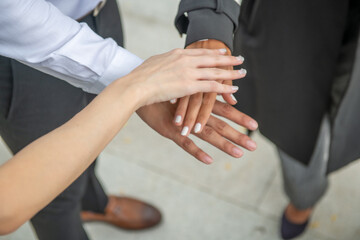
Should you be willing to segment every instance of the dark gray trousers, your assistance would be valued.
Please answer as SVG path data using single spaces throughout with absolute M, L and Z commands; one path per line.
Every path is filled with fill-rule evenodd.
M 30 68 L 16 61 L 0 56 L 0 134 L 14 155 L 27 145 L 38 138 L 63 124 L 87 105 L 93 99 L 94 95 L 84 93 L 81 89 L 73 87 L 65 82 Z M 107 197 L 95 174 L 95 163 L 93 163 L 84 173 L 52 202 L 32 218 L 31 222 L 39 239 L 52 239 L 67 240 L 88 239 L 82 225 L 80 210 L 89 210 L 97 212 L 103 212 L 107 204 Z M 117 5 L 115 0 L 109 0 L 97 17 L 88 16 L 82 20 L 101 36 L 106 37 L 111 37 L 122 46 L 122 31 L 120 18 Z

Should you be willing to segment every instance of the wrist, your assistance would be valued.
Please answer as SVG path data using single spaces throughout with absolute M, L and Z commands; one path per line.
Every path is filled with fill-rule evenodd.
M 232 52 L 231 51 L 226 44 L 221 41 L 214 39 L 203 39 L 198 41 L 197 41 L 187 46 L 186 48 L 197 48 L 216 49 L 221 49 L 225 48 L 226 49 L 226 53 L 224 55 L 232 56 Z
M 133 84 L 131 82 L 132 79 L 127 75 L 114 81 L 110 86 L 113 85 L 113 90 L 114 88 L 116 98 L 118 103 L 122 105 L 121 108 L 125 104 L 134 112 L 139 108 L 142 106 L 143 98 L 140 93 L 140 90 Z
M 150 87 L 145 86 L 145 84 L 139 81 L 138 76 L 133 76 L 133 74 L 129 74 L 117 80 L 113 83 L 116 84 L 116 87 L 119 94 L 124 95 L 127 100 L 126 104 L 130 104 L 133 106 L 133 110 L 135 111 L 148 103 L 148 100 L 151 95 L 151 91 Z

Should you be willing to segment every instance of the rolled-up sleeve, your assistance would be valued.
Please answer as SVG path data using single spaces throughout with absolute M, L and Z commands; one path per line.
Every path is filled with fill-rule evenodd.
M 182 0 L 179 5 L 179 9 L 175 21 L 175 25 L 181 35 L 182 34 L 187 33 L 186 44 L 187 45 L 202 39 L 215 39 L 224 42 L 232 51 L 233 47 L 233 33 L 237 27 L 240 10 L 240 5 L 233 0 Z
M 143 62 L 141 59 L 124 49 L 118 46 L 115 41 L 110 38 L 104 39 L 95 33 L 84 23 L 79 23 L 63 14 L 55 7 L 50 3 L 43 0 L 0 0 L 0 54 L 20 61 L 39 70 L 64 80 L 77 87 L 81 88 L 85 91 L 93 93 L 98 93 L 114 80 L 127 74 Z

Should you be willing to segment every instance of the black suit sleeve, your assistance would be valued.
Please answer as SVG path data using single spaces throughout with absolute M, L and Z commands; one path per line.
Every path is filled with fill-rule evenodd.
M 187 34 L 186 45 L 188 45 L 199 40 L 206 39 L 215 39 L 224 42 L 232 51 L 233 47 L 233 33 L 237 27 L 240 10 L 240 6 L 233 0 L 181 0 L 176 18 L 175 19 L 175 26 L 181 35 L 185 33 Z

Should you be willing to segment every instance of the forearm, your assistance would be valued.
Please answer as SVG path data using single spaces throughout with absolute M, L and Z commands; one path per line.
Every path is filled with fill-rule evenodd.
M 131 92 L 118 80 L 112 87 L 106 89 L 88 106 L 67 123 L 50 133 L 37 140 L 22 150 L 0 168 L 0 233 L 5 231 L 14 230 L 47 204 L 69 185 L 83 172 L 123 126 L 138 105 L 134 91 Z M 130 99 L 135 99 L 131 103 Z

